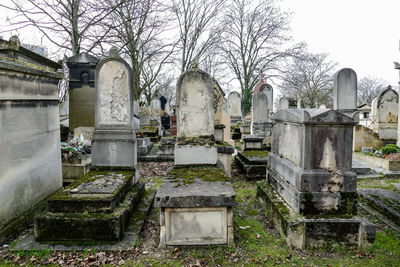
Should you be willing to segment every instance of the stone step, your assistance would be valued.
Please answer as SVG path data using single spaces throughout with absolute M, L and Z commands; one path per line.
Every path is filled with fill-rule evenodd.
M 35 241 L 33 234 L 23 236 L 17 240 L 16 245 L 10 249 L 14 251 L 38 251 L 42 250 L 61 251 L 86 251 L 90 250 L 107 251 L 131 251 L 136 247 L 138 238 L 148 214 L 151 209 L 154 200 L 155 192 L 154 190 L 146 190 L 146 191 L 140 202 L 132 215 L 128 225 L 124 233 L 121 241 L 113 243 L 107 242 L 105 243 L 96 241 L 96 243 L 80 242 L 76 242 L 64 244 L 62 242 L 54 243 L 40 243 Z
M 35 217 L 34 228 L 34 233 L 36 241 L 42 242 L 85 241 L 118 241 L 122 239 L 123 233 L 129 222 L 130 218 L 137 206 L 144 193 L 144 183 L 140 183 L 135 186 L 135 190 L 130 191 L 126 196 L 123 202 L 109 214 L 103 213 L 58 213 L 46 212 Z

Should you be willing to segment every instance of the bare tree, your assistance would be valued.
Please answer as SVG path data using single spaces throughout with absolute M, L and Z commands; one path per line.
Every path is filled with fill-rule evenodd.
M 178 24 L 179 34 L 179 48 L 181 53 L 180 60 L 180 71 L 181 73 L 187 70 L 192 62 L 195 61 L 201 63 L 202 56 L 209 52 L 218 42 L 220 34 L 218 34 L 216 26 L 218 22 L 217 18 L 222 11 L 225 0 L 172 0 L 171 10 L 175 17 Z
M 387 88 L 388 83 L 386 82 L 382 79 L 377 77 L 372 76 L 368 76 L 360 79 L 357 84 L 358 88 L 357 92 L 357 96 L 359 104 L 366 103 L 371 103 L 374 98 L 382 91 Z
M 101 5 L 97 5 L 97 3 L 89 0 L 9 0 L 11 5 L 0 4 L 0 7 L 5 8 L 17 14 L 9 20 L 10 24 L 8 31 L 14 32 L 27 27 L 31 27 L 35 28 L 48 40 L 56 47 L 60 50 L 65 53 L 71 52 L 72 55 L 78 54 L 83 50 L 90 53 L 108 33 L 109 29 L 100 31 L 96 29 L 99 23 L 107 17 L 123 0 L 117 1 L 115 6 L 111 8 L 109 7 L 105 8 Z
M 338 63 L 328 60 L 328 54 L 324 53 L 320 54 L 314 54 L 305 52 L 294 58 L 293 62 L 288 67 L 281 77 L 283 81 L 281 87 L 281 93 L 287 97 L 297 99 L 301 98 L 301 102 L 302 107 L 318 108 L 320 104 L 325 104 L 327 106 L 332 106 L 332 91 L 335 67 L 336 68 Z
M 105 28 L 111 28 L 112 29 L 109 35 L 108 42 L 118 46 L 123 55 L 129 58 L 134 74 L 134 79 L 135 99 L 139 100 L 144 93 L 146 101 L 150 102 L 153 91 L 152 88 L 158 77 L 164 70 L 165 65 L 169 63 L 170 56 L 174 51 L 175 43 L 167 42 L 160 38 L 163 32 L 169 30 L 170 24 L 167 12 L 169 8 L 162 4 L 162 1 L 152 0 L 130 0 L 118 6 L 105 23 Z M 116 5 L 117 0 L 105 0 L 111 7 Z
M 282 61 L 297 50 L 299 47 L 286 47 L 290 38 L 288 35 L 288 29 L 289 18 L 288 14 L 282 12 L 275 4 L 276 0 L 264 0 L 255 2 L 250 0 L 232 0 L 224 19 L 221 46 L 226 63 L 234 74 L 237 81 L 239 82 L 242 94 L 242 107 L 245 112 L 249 112 L 251 107 L 251 91 L 257 82 L 257 74 L 262 71 L 266 75 L 265 80 L 274 77 L 282 68 Z

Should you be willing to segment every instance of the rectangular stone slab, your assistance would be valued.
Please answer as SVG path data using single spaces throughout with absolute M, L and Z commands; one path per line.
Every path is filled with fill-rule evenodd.
M 188 184 L 179 181 L 173 182 L 166 180 L 159 188 L 156 196 L 155 207 L 162 207 L 180 208 L 191 207 L 219 207 L 234 206 L 236 205 L 235 198 L 235 192 L 230 182 L 206 182 L 197 180 Z
M 126 194 L 134 185 L 134 171 L 126 172 L 123 184 L 119 185 L 116 190 L 108 194 L 104 194 L 104 192 L 98 194 L 94 193 L 91 194 L 85 193 L 86 191 L 72 193 L 70 191 L 76 189 L 81 185 L 95 178 L 88 178 L 90 180 L 81 179 L 76 181 L 64 189 L 62 189 L 51 197 L 48 202 L 49 211 L 55 213 L 60 213 L 69 212 L 76 213 L 85 212 L 94 213 L 99 212 L 110 213 L 124 199 Z M 96 177 L 95 174 L 100 172 L 91 172 L 85 177 L 90 177 L 91 173 Z M 106 174 L 110 172 L 103 172 Z

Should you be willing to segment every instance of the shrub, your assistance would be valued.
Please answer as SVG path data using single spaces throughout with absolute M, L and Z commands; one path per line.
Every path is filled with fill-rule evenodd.
M 381 149 L 382 153 L 386 155 L 389 154 L 393 153 L 397 153 L 398 147 L 396 145 L 392 144 L 389 144 L 387 145 Z

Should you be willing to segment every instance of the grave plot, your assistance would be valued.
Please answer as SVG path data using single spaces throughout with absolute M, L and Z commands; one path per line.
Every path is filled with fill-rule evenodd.
M 65 242 L 72 242 L 72 249 L 81 250 L 92 246 L 88 245 L 84 246 L 81 242 L 96 241 L 94 248 L 112 250 L 119 249 L 128 250 L 133 248 L 145 217 L 154 197 L 154 192 L 145 192 L 143 183 L 138 183 L 137 152 L 136 136 L 133 127 L 133 104 L 132 71 L 129 66 L 118 54 L 113 47 L 109 57 L 102 60 L 96 65 L 96 85 L 95 128 L 92 143 L 92 167 L 90 172 L 75 180 L 72 184 L 56 193 L 49 199 L 47 211 L 35 217 L 34 232 L 35 241 L 30 237 L 16 244 L 16 249 L 40 249 L 69 250 Z M 128 229 L 126 240 L 124 238 L 124 231 Z M 105 246 L 104 242 L 114 242 Z
M 233 245 L 232 207 L 236 205 L 235 198 L 235 192 L 224 171 L 216 167 L 219 160 L 218 148 L 221 152 L 232 153 L 222 145 L 216 146 L 214 134 L 215 127 L 214 116 L 214 94 L 213 81 L 209 74 L 193 66 L 193 68 L 180 76 L 177 85 L 177 138 L 175 146 L 174 166 L 159 189 L 156 196 L 156 207 L 160 208 L 160 247 L 169 246 L 192 245 Z M 220 164 L 227 173 L 230 164 Z
M 254 136 L 244 137 L 244 151 L 239 151 L 235 157 L 235 161 L 238 166 L 244 173 L 246 178 L 250 180 L 251 179 L 258 179 L 265 178 L 266 170 L 268 163 L 268 152 L 262 149 L 263 147 L 263 138 Z

